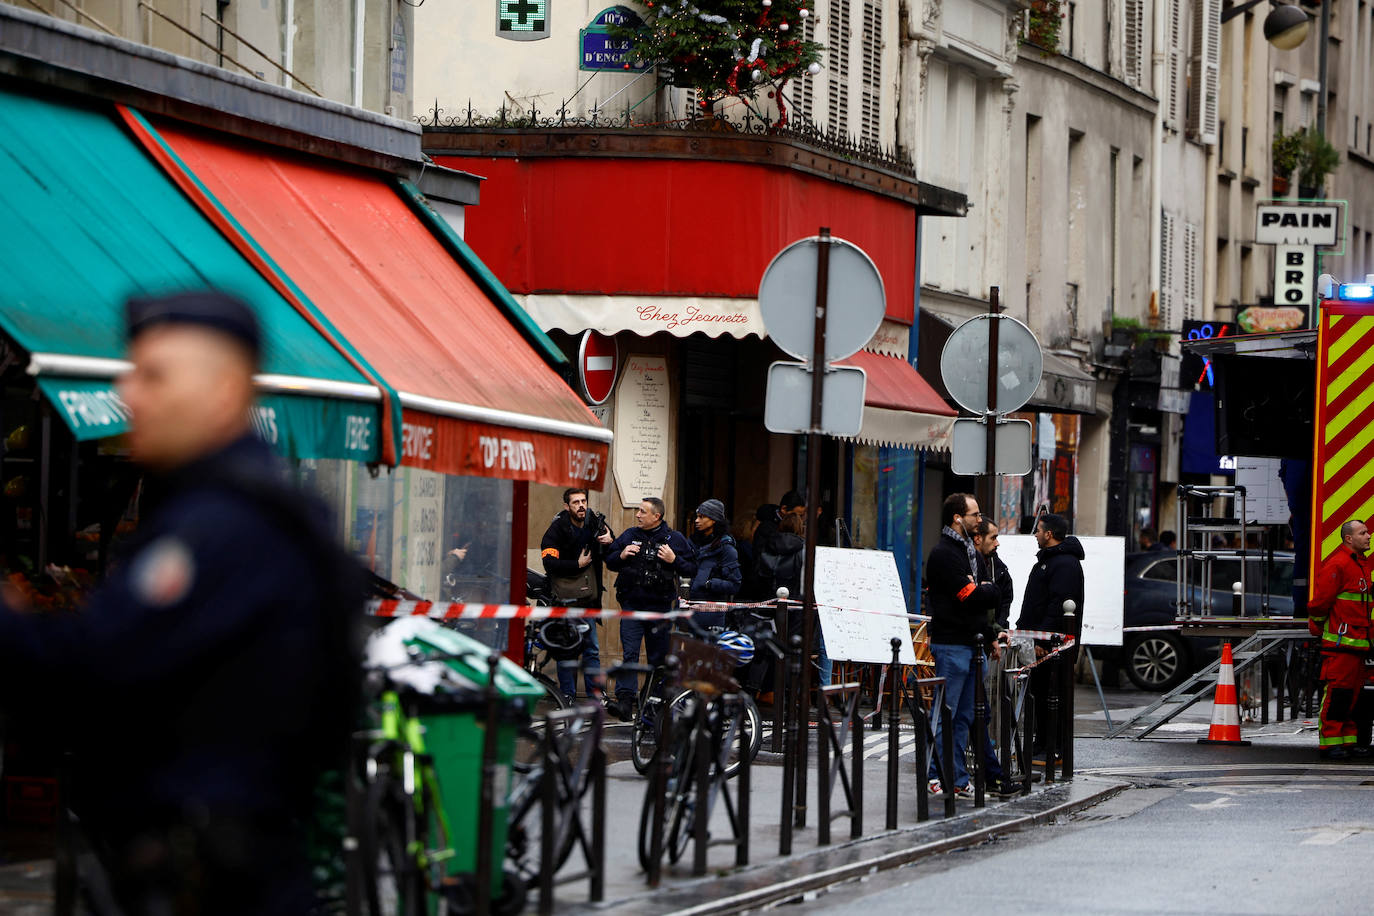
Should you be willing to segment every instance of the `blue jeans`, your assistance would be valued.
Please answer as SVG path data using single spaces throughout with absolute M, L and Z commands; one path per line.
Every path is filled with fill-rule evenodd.
M 969 646 L 942 644 L 932 644 L 930 648 L 935 660 L 936 676 L 946 679 L 945 703 L 951 708 L 954 744 L 953 779 L 955 788 L 968 785 L 970 780 L 965 761 L 965 752 L 974 718 L 976 679 L 973 662 L 974 648 Z M 979 740 L 983 747 L 985 777 L 990 780 L 1000 780 L 1003 774 L 990 738 L 985 729 Z M 940 710 L 932 709 L 936 737 L 935 754 L 940 755 L 942 746 Z M 936 757 L 932 757 L 928 778 L 938 779 L 940 775 L 936 763 Z
M 600 677 L 600 661 L 597 629 L 599 625 L 597 621 L 591 620 L 589 629 L 584 633 L 582 658 L 557 662 L 557 677 L 561 692 L 566 697 L 574 697 L 576 693 L 576 674 L 579 663 L 582 668 L 587 697 L 594 696 Z
M 648 665 L 654 666 L 662 664 L 668 654 L 671 625 L 669 620 L 650 621 L 634 619 L 621 619 L 619 624 L 623 653 L 623 661 L 629 665 L 639 662 L 641 641 L 645 645 Z M 638 693 L 638 673 L 623 671 L 617 674 L 615 692 L 617 700 L 633 702 Z

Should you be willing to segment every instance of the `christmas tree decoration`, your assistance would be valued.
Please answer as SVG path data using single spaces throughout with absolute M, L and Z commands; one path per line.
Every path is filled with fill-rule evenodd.
M 686 0 L 645 0 L 643 17 L 639 23 L 611 28 L 612 36 L 632 42 L 635 57 L 656 65 L 659 83 L 698 91 L 705 112 L 712 112 L 716 103 L 733 96 L 747 103 L 766 89 L 768 98 L 776 98 L 782 127 L 787 117 L 781 90 L 790 79 L 819 71 L 822 46 L 801 36 L 793 24 L 809 16 L 808 0 L 699 0 L 694 4 Z

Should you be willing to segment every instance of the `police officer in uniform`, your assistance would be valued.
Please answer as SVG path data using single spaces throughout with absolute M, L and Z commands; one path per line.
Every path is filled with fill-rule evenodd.
M 357 698 L 357 630 L 363 593 L 357 569 L 333 542 L 322 506 L 287 485 L 270 448 L 253 434 L 250 417 L 261 337 L 251 308 L 231 296 L 207 291 L 129 300 L 127 318 L 131 370 L 118 387 L 131 413 L 130 454 L 147 471 L 135 543 L 78 615 L 29 614 L 19 607 L 0 606 L 0 700 L 27 711 L 38 703 L 75 746 L 72 806 L 108 880 L 108 889 L 123 914 L 302 914 L 314 906 L 302 834 L 317 775 L 341 759 Z

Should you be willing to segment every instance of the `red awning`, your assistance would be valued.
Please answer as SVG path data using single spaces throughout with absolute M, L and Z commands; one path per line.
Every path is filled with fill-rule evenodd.
M 840 363 L 863 369 L 867 376 L 863 425 L 856 440 L 870 444 L 943 450 L 949 448 L 949 437 L 957 414 L 921 376 L 916 369 L 903 359 L 861 350 Z
M 601 487 L 610 436 L 571 389 L 543 359 L 391 184 L 367 171 L 162 121 L 156 128 L 181 163 L 265 253 L 398 393 L 405 412 L 401 464 L 447 473 Z

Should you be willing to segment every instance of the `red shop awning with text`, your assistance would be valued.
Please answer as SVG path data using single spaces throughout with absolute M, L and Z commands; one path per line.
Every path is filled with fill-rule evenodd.
M 603 486 L 610 434 L 547 362 L 512 320 L 522 319 L 512 301 L 499 305 L 482 285 L 485 269 L 414 190 L 377 173 L 164 121 L 154 127 L 185 169 L 270 260 L 396 390 L 403 409 L 401 464 L 449 474 L 505 478 L 557 485 Z

